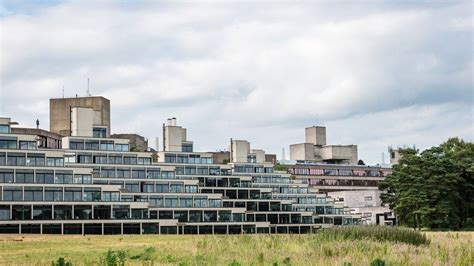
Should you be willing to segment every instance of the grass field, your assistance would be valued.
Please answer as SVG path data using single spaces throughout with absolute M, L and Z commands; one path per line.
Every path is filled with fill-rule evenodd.
M 385 265 L 474 265 L 474 232 L 427 232 L 427 236 L 431 244 L 415 246 L 408 244 L 363 239 L 357 240 L 336 240 L 323 237 L 319 234 L 307 235 L 252 235 L 166 236 L 162 235 L 108 236 L 71 236 L 49 235 L 0 235 L 0 265 L 49 265 L 61 257 L 75 265 L 94 265 L 103 264 L 109 250 L 113 251 L 110 255 L 118 254 L 126 265 L 284 265 L 369 265 L 376 259 L 384 260 Z

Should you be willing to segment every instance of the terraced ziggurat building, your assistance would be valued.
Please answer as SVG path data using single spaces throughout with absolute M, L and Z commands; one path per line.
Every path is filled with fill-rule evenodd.
M 135 151 L 137 146 L 129 144 L 129 139 L 110 138 L 110 114 L 108 100 L 102 97 L 51 99 L 51 131 L 37 129 L 12 127 L 14 123 L 8 118 L 0 118 L 0 233 L 85 234 L 229 234 L 252 233 L 308 233 L 325 226 L 356 224 L 360 222 L 360 216 L 350 214 L 350 210 L 334 202 L 324 194 L 316 193 L 300 180 L 294 180 L 285 172 L 275 171 L 272 163 L 265 163 L 261 151 L 252 151 L 247 141 L 231 140 L 231 161 L 226 164 L 214 164 L 211 153 L 193 151 L 193 142 L 186 140 L 186 129 L 176 125 L 176 119 L 169 119 L 167 125 L 163 125 L 163 151 Z

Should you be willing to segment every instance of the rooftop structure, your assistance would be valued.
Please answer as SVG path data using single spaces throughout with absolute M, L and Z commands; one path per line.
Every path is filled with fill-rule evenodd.
M 175 119 L 169 119 L 167 125 L 163 125 L 164 149 L 156 154 L 157 160 L 152 159 L 154 153 L 131 151 L 129 138 L 110 138 L 110 117 L 108 100 L 100 96 L 98 109 L 85 99 L 76 101 L 72 99 L 59 101 L 51 100 L 55 107 L 51 127 L 54 131 L 66 133 L 61 139 L 61 148 L 55 149 L 42 147 L 38 142 L 39 131 L 26 131 L 21 134 L 12 132 L 10 119 L 0 118 L 0 233 L 104 234 L 213 234 L 254 233 L 306 233 L 322 227 L 360 223 L 360 215 L 355 215 L 340 202 L 335 202 L 325 194 L 316 192 L 301 180 L 292 180 L 289 173 L 274 171 L 273 163 L 265 162 L 265 152 L 261 150 L 251 150 L 249 141 L 232 141 L 231 159 L 229 164 L 214 164 L 213 153 L 193 151 L 193 142 L 187 140 L 185 128 L 178 126 Z M 69 117 L 57 113 L 59 109 L 65 110 Z
M 98 96 L 90 96 L 88 97 L 62 98 L 50 99 L 50 131 L 65 136 L 72 136 L 105 137 L 110 137 L 110 121 L 110 101 L 104 97 Z
M 326 128 L 321 126 L 313 126 L 305 129 L 305 143 L 295 144 L 290 145 L 290 159 L 293 160 L 307 162 L 323 162 L 335 164 L 357 164 L 358 158 L 357 145 L 326 145 Z

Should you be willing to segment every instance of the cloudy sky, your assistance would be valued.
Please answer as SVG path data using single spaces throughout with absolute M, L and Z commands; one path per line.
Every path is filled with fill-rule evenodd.
M 457 136 L 470 141 L 474 140 L 473 37 L 473 5 L 471 1 L 403 1 L 397 5 L 380 1 L 308 1 L 296 3 L 248 2 L 239 4 L 217 3 L 178 3 L 147 1 L 132 4 L 121 1 L 44 1 L 40 3 L 2 0 L 0 4 L 0 116 L 10 116 L 24 126 L 33 126 L 38 117 L 43 128 L 48 128 L 48 98 L 62 96 L 63 86 L 65 97 L 85 96 L 89 77 L 92 95 L 104 95 L 111 100 L 113 133 L 137 132 L 149 138 L 153 146 L 155 136 L 161 136 L 161 124 L 169 117 L 178 117 L 178 124 L 188 127 L 188 139 L 195 141 L 195 149 L 210 151 L 226 148 L 230 138 L 248 139 L 254 148 L 261 148 L 281 156 L 281 150 L 290 144 L 304 142 L 304 126 L 327 125 L 328 144 L 358 144 L 360 158 L 371 164 L 379 163 L 388 145 L 415 145 L 421 149 L 436 145 L 450 137 Z

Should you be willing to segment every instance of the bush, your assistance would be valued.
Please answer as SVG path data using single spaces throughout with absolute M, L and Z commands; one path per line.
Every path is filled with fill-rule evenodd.
M 121 250 L 117 251 L 108 250 L 105 255 L 102 259 L 101 265 L 112 266 L 123 266 L 125 265 L 126 257 L 126 252 Z
M 344 227 L 325 229 L 320 232 L 320 237 L 327 239 L 334 240 L 346 239 L 349 240 L 367 239 L 381 241 L 400 242 L 415 245 L 428 245 L 430 242 L 424 233 L 406 228 L 386 226 L 348 226 Z
M 72 266 L 72 263 L 67 261 L 62 257 L 58 258 L 55 262 L 54 260 L 51 265 L 54 266 Z
M 370 266 L 385 266 L 385 261 L 377 258 L 378 259 L 374 259 L 370 264 Z

